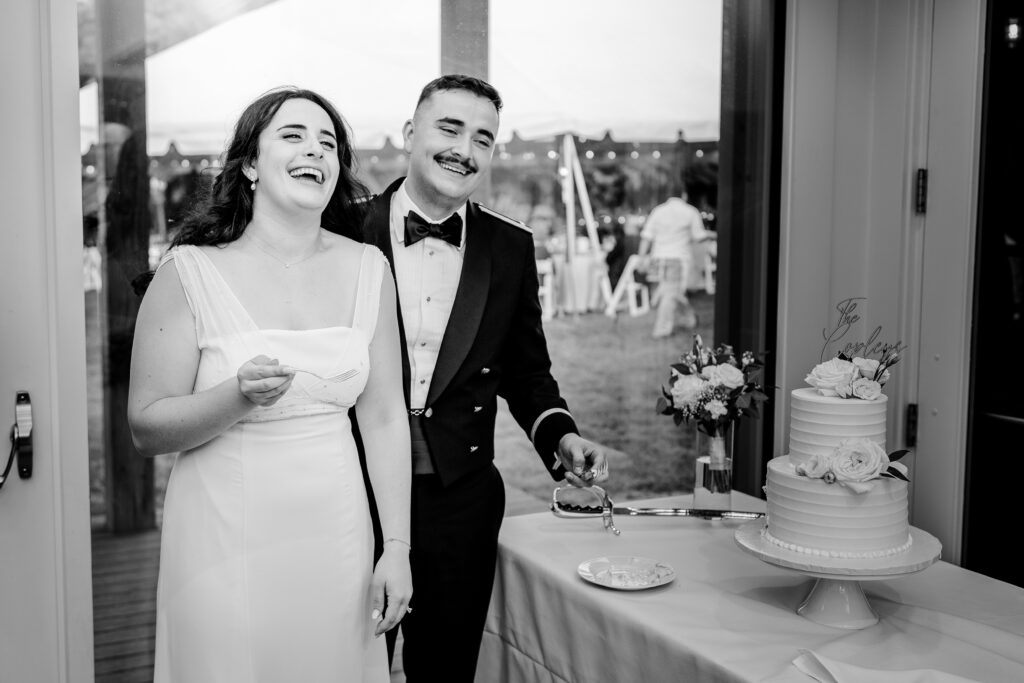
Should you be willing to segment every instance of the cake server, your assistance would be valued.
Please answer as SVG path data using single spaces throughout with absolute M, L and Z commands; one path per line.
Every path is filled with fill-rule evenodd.
M 583 489 L 569 485 L 555 488 L 552 496 L 551 511 L 556 516 L 566 518 L 586 518 L 599 516 L 603 518 L 605 528 L 619 536 L 620 532 L 614 525 L 614 515 L 641 516 L 694 517 L 709 520 L 736 519 L 741 520 L 752 520 L 764 517 L 764 513 L 760 512 L 690 508 L 650 508 L 626 506 L 616 506 L 602 487 L 594 486 Z M 599 505 L 584 505 L 563 500 L 565 494 L 560 492 L 572 490 L 579 493 L 587 490 Z

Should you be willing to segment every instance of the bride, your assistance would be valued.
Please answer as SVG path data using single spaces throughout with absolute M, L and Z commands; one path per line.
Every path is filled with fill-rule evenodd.
M 289 88 L 272 91 L 253 102 L 241 115 L 208 203 L 184 226 L 158 268 L 141 305 L 134 338 L 128 417 L 136 446 L 142 455 L 177 452 L 164 503 L 157 609 L 155 682 L 389 681 L 384 633 L 406 614 L 412 591 L 409 563 L 410 437 L 403 396 L 394 282 L 382 253 L 341 235 L 355 234 L 360 216 L 355 198 L 365 191 L 353 175 L 353 150 L 345 123 L 330 103 L 311 91 Z M 355 405 L 385 540 L 383 555 L 374 568 L 370 511 L 348 413 Z

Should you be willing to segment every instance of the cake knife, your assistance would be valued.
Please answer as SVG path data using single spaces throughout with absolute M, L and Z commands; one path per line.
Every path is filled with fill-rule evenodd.
M 556 516 L 566 518 L 582 518 L 602 516 L 605 528 L 618 535 L 620 531 L 614 526 L 613 518 L 615 514 L 631 516 L 650 516 L 693 517 L 709 520 L 735 519 L 744 520 L 752 520 L 764 517 L 762 512 L 691 508 L 649 508 L 626 506 L 615 506 L 605 490 L 597 486 L 592 486 L 589 491 L 601 502 L 601 506 L 576 505 L 559 500 L 558 492 L 562 487 L 556 488 L 552 496 L 551 511 Z

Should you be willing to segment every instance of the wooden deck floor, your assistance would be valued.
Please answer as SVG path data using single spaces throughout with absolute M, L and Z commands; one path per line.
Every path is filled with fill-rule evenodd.
M 153 658 L 156 610 L 156 590 L 159 555 L 159 530 L 117 537 L 108 533 L 95 533 L 92 540 L 93 604 L 96 683 L 150 683 L 153 678 Z
M 92 539 L 95 663 L 96 683 L 151 683 L 153 676 L 154 642 L 156 613 L 155 604 L 159 556 L 159 530 L 118 536 L 103 532 L 95 532 Z M 506 516 L 541 511 L 546 504 L 519 490 L 510 487 L 507 491 Z M 400 638 L 392 672 L 392 683 L 405 683 L 405 677 L 401 667 L 401 642 Z

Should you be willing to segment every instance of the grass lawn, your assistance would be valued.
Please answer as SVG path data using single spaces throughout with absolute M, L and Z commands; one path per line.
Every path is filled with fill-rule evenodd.
M 613 449 L 610 478 L 605 486 L 614 500 L 692 492 L 695 440 L 693 428 L 676 427 L 670 417 L 656 414 L 654 408 L 662 386 L 668 379 L 670 366 L 692 342 L 691 332 L 681 331 L 666 339 L 654 340 L 650 335 L 654 320 L 654 311 L 636 318 L 622 313 L 615 320 L 598 313 L 559 317 L 544 323 L 555 376 L 584 437 Z M 496 461 L 507 486 L 519 488 L 543 500 L 549 500 L 554 483 L 542 466 L 533 448 L 504 405 L 500 406 L 496 430 Z M 698 331 L 709 345 L 713 340 L 713 298 L 701 292 L 690 295 L 699 320 Z

